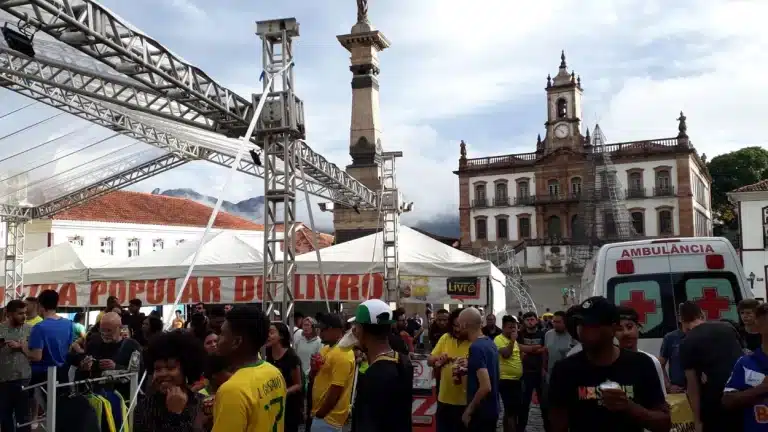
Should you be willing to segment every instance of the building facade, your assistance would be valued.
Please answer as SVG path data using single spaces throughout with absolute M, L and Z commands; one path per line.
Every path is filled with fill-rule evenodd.
M 738 217 L 739 233 L 739 240 L 741 245 L 740 254 L 743 268 L 756 297 L 764 299 L 768 297 L 766 293 L 768 286 L 766 282 L 768 278 L 768 179 L 763 181 L 736 189 L 728 194 L 730 200 L 734 203 Z
M 576 218 L 586 171 L 587 149 L 590 143 L 589 131 L 582 123 L 582 91 L 581 78 L 569 70 L 563 53 L 556 77 L 547 76 L 546 94 L 547 114 L 544 136 L 537 136 L 534 152 L 467 159 L 466 145 L 462 140 L 458 168 L 460 203 L 461 248 L 477 254 L 485 247 L 512 244 L 519 250 L 518 264 L 529 269 L 552 269 L 547 263 L 548 247 L 558 246 L 557 250 L 567 250 Z M 641 141 L 607 144 L 605 150 L 609 152 L 626 197 L 625 204 L 629 211 L 634 229 L 642 237 L 690 236 L 711 235 L 710 178 L 705 165 L 688 138 L 685 116 L 680 113 L 677 136 Z
M 197 240 L 202 236 L 211 214 L 212 208 L 189 199 L 127 191 L 115 191 L 84 203 L 46 219 L 34 220 L 26 225 L 25 247 L 28 252 L 66 242 L 82 246 L 89 250 L 124 259 L 179 245 L 183 242 Z M 212 228 L 212 232 L 235 231 L 244 241 L 252 241 L 254 247 L 262 249 L 264 225 L 224 212 L 220 212 Z M 314 233 L 307 227 L 299 224 L 295 237 L 297 254 L 313 251 Z M 333 244 L 333 236 L 320 233 L 316 238 L 319 249 Z

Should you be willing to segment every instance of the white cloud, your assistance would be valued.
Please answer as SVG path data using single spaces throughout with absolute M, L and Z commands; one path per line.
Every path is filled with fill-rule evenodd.
M 397 178 L 405 194 L 417 204 L 410 220 L 427 219 L 441 213 L 454 213 L 458 203 L 458 181 L 451 171 L 457 167 L 459 139 L 466 139 L 471 157 L 532 151 L 537 133 L 543 133 L 545 75 L 556 73 L 561 48 L 566 50 L 569 65 L 581 75 L 585 89 L 584 117 L 589 125 L 599 120 L 610 142 L 674 136 L 677 132 L 676 117 L 681 109 L 688 116 L 688 132 L 699 151 L 711 156 L 749 145 L 767 145 L 759 125 L 764 123 L 762 105 L 768 98 L 768 87 L 761 82 L 761 75 L 768 65 L 768 34 L 760 17 L 768 16 L 768 3 L 754 0 L 699 0 L 695 5 L 677 6 L 658 0 L 523 2 L 480 0 L 468 3 L 456 0 L 393 0 L 371 3 L 370 19 L 393 43 L 381 56 L 381 106 L 385 149 L 404 151 Z M 261 10 L 251 21 L 277 16 L 298 15 L 304 36 L 297 41 L 297 91 L 306 103 L 309 145 L 343 167 L 347 165 L 350 110 L 348 55 L 334 39 L 337 33 L 348 31 L 354 19 L 354 2 L 334 1 L 321 8 L 299 0 L 287 0 L 273 9 Z M 165 43 L 181 55 L 201 59 L 195 53 L 202 35 L 215 35 L 210 43 L 242 42 L 241 36 L 253 31 L 241 27 L 253 4 L 216 10 L 213 3 L 170 0 L 186 16 L 194 16 L 195 29 L 173 16 L 161 17 L 179 38 Z M 232 66 L 217 61 L 196 61 L 202 69 L 217 68 L 219 82 L 247 96 L 258 86 L 258 42 L 252 34 L 254 52 L 231 56 Z M 139 185 L 144 189 L 190 187 L 207 194 L 214 193 L 226 170 L 196 164 Z M 262 183 L 241 175 L 224 196 L 232 202 L 261 194 Z M 541 113 L 533 121 L 502 116 L 508 111 Z M 130 8 L 123 3 L 115 3 L 115 9 Z M 141 20 L 133 20 L 136 27 L 145 28 Z

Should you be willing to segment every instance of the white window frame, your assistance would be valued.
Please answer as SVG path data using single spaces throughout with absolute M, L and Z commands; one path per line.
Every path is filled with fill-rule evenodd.
M 158 239 L 154 239 L 153 242 L 152 246 L 153 248 L 153 252 L 159 251 L 164 249 L 164 240 L 159 238 Z
M 114 238 L 108 237 L 104 237 L 100 239 L 100 250 L 102 254 L 104 254 L 112 256 L 114 255 Z
M 84 238 L 78 235 L 73 236 L 68 238 L 68 242 L 73 245 L 82 247 L 84 244 Z
M 140 240 L 137 238 L 131 238 L 133 239 L 129 239 L 127 247 L 128 257 L 130 258 L 140 256 Z

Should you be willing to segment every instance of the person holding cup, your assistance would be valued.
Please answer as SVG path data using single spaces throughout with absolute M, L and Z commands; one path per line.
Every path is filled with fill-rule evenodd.
M 626 350 L 614 345 L 614 335 L 619 326 L 620 316 L 617 305 L 603 297 L 591 297 L 570 311 L 583 350 L 556 363 L 551 373 L 549 393 L 551 432 L 605 431 L 640 432 L 647 430 L 654 432 L 668 432 L 671 427 L 671 416 L 653 361 L 645 353 Z

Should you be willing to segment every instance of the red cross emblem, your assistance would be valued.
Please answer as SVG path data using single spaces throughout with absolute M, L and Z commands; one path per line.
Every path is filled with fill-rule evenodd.
M 629 294 L 630 299 L 621 303 L 622 306 L 628 307 L 634 309 L 637 313 L 640 324 L 644 325 L 647 324 L 647 319 L 648 315 L 653 314 L 657 312 L 657 305 L 656 301 L 652 299 L 650 300 L 645 298 L 645 292 L 641 290 L 631 290 Z
M 707 320 L 718 320 L 722 317 L 722 312 L 727 312 L 730 308 L 730 299 L 726 297 L 721 297 L 719 296 L 716 288 L 706 287 L 702 289 L 702 297 L 696 299 L 695 301 L 704 312 Z

